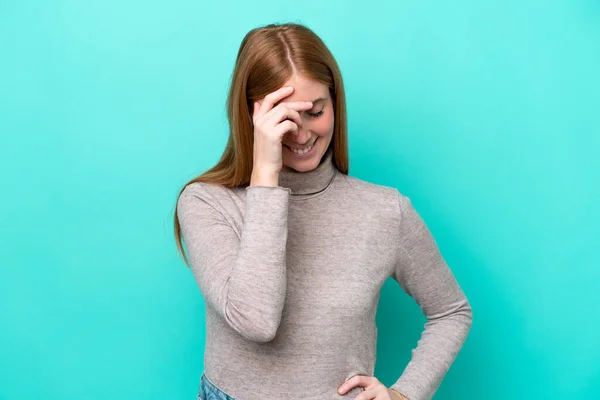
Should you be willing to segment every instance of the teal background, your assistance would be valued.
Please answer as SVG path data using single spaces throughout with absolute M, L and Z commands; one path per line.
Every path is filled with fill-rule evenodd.
M 176 197 L 183 184 L 215 163 L 226 143 L 225 97 L 236 53 L 245 32 L 261 24 L 290 21 L 306 23 L 322 37 L 339 61 L 347 91 L 352 176 L 394 187 L 409 196 L 435 236 L 439 246 L 475 309 L 471 333 L 436 395 L 435 399 L 600 399 L 600 217 L 598 205 L 600 174 L 600 2 L 592 0 L 414 1 L 349 2 L 345 1 L 260 2 L 140 1 L 5 1 L 0 1 L 0 161 L 2 188 L 0 219 L 0 399 L 195 399 L 204 354 L 204 302 L 192 276 L 175 251 L 172 218 Z M 417 306 L 390 277 L 384 286 L 377 318 L 380 333 L 376 376 L 389 387 L 402 372 L 426 321 Z

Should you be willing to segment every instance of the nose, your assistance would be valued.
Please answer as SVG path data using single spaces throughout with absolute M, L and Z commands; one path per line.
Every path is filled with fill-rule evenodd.
M 292 137 L 292 141 L 300 145 L 303 145 L 311 141 L 312 135 L 312 134 L 304 125 L 306 124 L 302 124 L 302 125 L 298 127 L 298 134 L 296 135 L 291 134 Z

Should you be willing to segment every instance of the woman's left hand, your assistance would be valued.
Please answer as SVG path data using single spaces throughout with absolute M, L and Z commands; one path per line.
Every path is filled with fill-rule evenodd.
M 341 385 L 338 389 L 338 394 L 344 394 L 351 389 L 358 386 L 363 387 L 365 390 L 357 396 L 354 400 L 408 400 L 398 392 L 388 388 L 384 385 L 374 376 L 356 375 Z

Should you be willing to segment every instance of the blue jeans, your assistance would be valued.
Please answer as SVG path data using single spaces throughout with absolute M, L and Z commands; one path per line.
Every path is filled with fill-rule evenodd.
M 212 382 L 208 378 L 203 371 L 200 380 L 199 390 L 197 400 L 238 400 L 223 391 Z

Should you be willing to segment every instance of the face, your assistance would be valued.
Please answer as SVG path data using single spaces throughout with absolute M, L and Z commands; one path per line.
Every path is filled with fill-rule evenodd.
M 332 98 L 329 93 L 329 89 L 325 84 L 295 75 L 281 86 L 293 86 L 294 90 L 291 95 L 281 100 L 281 102 L 296 101 L 310 101 L 314 103 L 312 109 L 299 112 L 302 123 L 298 128 L 298 136 L 293 132 L 287 132 L 282 139 L 283 171 L 295 170 L 301 172 L 310 171 L 318 166 L 332 139 L 334 127 L 334 114 Z M 309 151 L 303 154 L 296 153 L 293 149 L 301 149 L 300 153 L 311 146 Z

